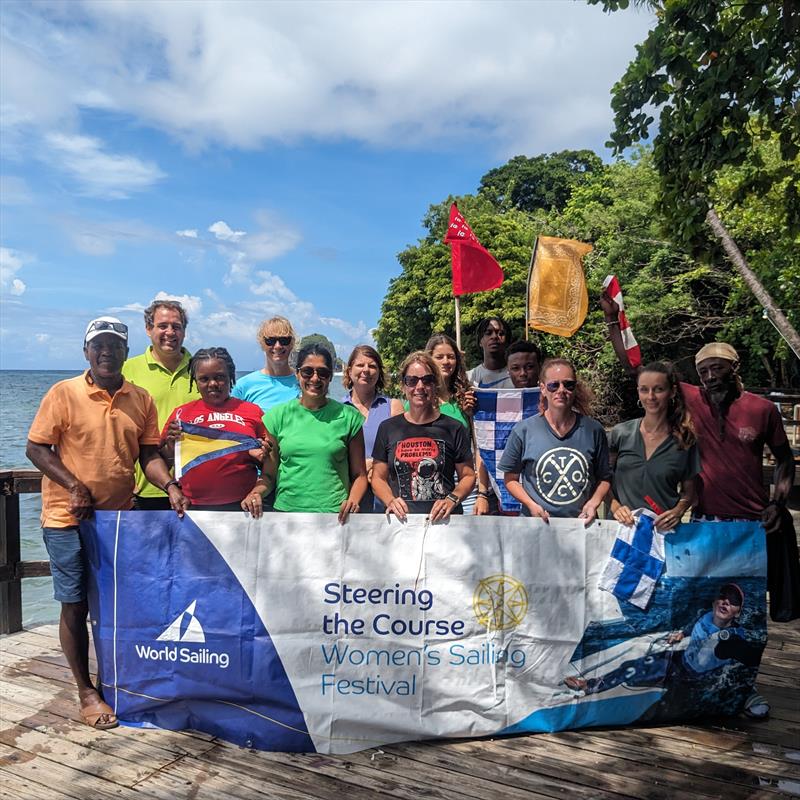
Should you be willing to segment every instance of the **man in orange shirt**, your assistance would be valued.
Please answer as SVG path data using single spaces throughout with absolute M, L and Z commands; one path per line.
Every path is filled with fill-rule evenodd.
M 117 726 L 117 718 L 92 684 L 89 672 L 86 585 L 86 567 L 78 531 L 79 521 L 91 517 L 94 509 L 127 510 L 133 507 L 134 465 L 138 459 L 149 481 L 166 491 L 173 509 L 181 516 L 189 504 L 158 452 L 160 438 L 155 407 L 149 393 L 123 379 L 121 370 L 128 353 L 127 326 L 114 317 L 101 317 L 88 323 L 84 340 L 84 353 L 90 368 L 80 376 L 56 383 L 44 397 L 29 432 L 26 455 L 42 473 L 42 526 L 53 577 L 55 599 L 61 602 L 60 643 L 74 676 L 79 693 L 81 718 L 92 727 L 105 729 Z

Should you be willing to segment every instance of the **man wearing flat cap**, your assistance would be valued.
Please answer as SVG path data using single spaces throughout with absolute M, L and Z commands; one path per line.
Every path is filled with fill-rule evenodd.
M 157 450 L 160 440 L 156 409 L 149 393 L 123 379 L 121 370 L 128 353 L 128 326 L 113 317 L 100 317 L 89 322 L 84 335 L 84 354 L 90 368 L 79 376 L 56 383 L 43 398 L 29 431 L 26 455 L 42 473 L 42 529 L 51 565 L 55 599 L 61 603 L 59 634 L 61 645 L 77 684 L 82 720 L 93 728 L 106 729 L 117 725 L 116 716 L 92 684 L 89 672 L 87 618 L 87 568 L 78 531 L 80 521 L 90 518 L 94 510 L 127 510 L 133 508 L 134 464 L 139 461 L 148 480 L 166 492 L 172 507 L 180 516 L 189 505 Z
M 682 384 L 685 400 L 694 424 L 700 451 L 702 466 L 698 503 L 695 509 L 695 519 L 761 519 L 767 532 L 773 532 L 779 524 L 780 508 L 785 505 L 794 480 L 794 461 L 778 409 L 771 401 L 745 391 L 738 373 L 739 357 L 734 348 L 727 343 L 717 342 L 705 346 L 696 353 L 695 364 L 703 388 Z M 766 443 L 776 460 L 774 496 L 772 500 L 763 484 L 762 471 L 763 448 Z

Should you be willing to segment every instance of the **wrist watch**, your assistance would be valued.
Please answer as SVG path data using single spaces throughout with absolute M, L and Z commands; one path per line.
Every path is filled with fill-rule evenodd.
M 178 489 L 182 489 L 181 485 L 179 481 L 173 478 L 171 479 L 164 485 L 163 490 L 166 493 L 171 486 L 175 485 Z
M 461 502 L 458 496 L 451 492 L 446 495 L 446 499 L 450 500 L 454 505 L 454 506 L 458 506 Z

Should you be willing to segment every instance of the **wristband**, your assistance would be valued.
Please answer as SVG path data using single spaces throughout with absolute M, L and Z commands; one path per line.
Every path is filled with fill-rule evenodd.
M 478 491 L 478 497 L 480 497 L 489 500 L 494 493 L 491 489 L 489 490 L 484 490 Z
M 164 485 L 163 490 L 166 494 L 171 486 L 175 485 L 178 489 L 182 489 L 181 485 L 179 481 L 173 478 L 171 479 Z
M 461 501 L 458 496 L 452 492 L 447 495 L 446 494 L 446 499 L 450 500 L 454 505 L 454 506 L 458 506 L 461 502 Z

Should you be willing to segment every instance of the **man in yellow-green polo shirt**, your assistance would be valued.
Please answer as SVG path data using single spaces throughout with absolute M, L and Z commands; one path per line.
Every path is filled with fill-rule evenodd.
M 182 347 L 189 318 L 181 304 L 175 300 L 157 299 L 144 312 L 145 329 L 152 343 L 143 354 L 127 359 L 121 372 L 128 381 L 148 391 L 154 401 L 158 415 L 159 432 L 175 408 L 199 397 L 196 386 L 190 390 L 189 365 L 191 354 Z M 170 510 L 169 498 L 159 488 L 148 482 L 137 463 L 136 470 L 135 509 L 140 510 Z

